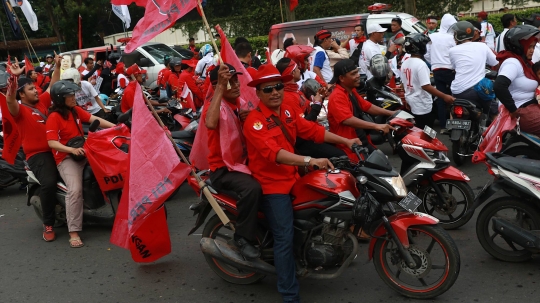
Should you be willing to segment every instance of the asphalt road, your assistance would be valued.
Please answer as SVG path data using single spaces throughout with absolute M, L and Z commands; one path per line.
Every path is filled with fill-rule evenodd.
M 41 239 L 41 225 L 32 208 L 25 205 L 25 191 L 19 191 L 15 186 L 0 192 L 0 288 L 0 302 L 281 302 L 276 289 L 276 278 L 269 276 L 256 285 L 242 286 L 230 284 L 217 277 L 208 266 L 199 248 L 200 235 L 186 236 L 195 221 L 187 207 L 198 199 L 189 186 L 185 183 L 174 199 L 167 203 L 172 250 L 171 254 L 152 264 L 142 265 L 133 262 L 129 252 L 108 243 L 111 227 L 89 226 L 81 233 L 86 246 L 79 249 L 69 248 L 67 229 L 57 228 L 57 240 L 48 244 Z M 482 249 L 475 236 L 475 216 L 466 226 L 449 232 L 457 244 L 461 255 L 461 270 L 459 278 L 452 288 L 432 302 L 538 302 L 540 278 L 540 258 L 521 264 L 506 263 L 495 260 Z M 361 244 L 358 257 L 351 266 L 341 277 L 333 280 L 301 280 L 301 302 L 416 302 L 396 294 L 379 278 L 372 263 L 367 261 L 367 244 Z M 476 193 L 491 178 L 483 165 L 473 165 L 469 163 L 461 168 L 471 179 L 470 185 Z M 390 156 L 393 165 L 397 168 L 400 160 L 394 156 Z M 442 136 L 448 147 L 448 137 Z

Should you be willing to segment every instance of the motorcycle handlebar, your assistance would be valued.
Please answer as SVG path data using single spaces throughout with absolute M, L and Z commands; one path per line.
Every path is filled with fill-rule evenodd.
M 100 125 L 100 121 L 96 119 L 97 120 L 94 120 L 91 124 L 89 128 L 89 132 L 95 132 L 99 126 Z
M 117 121 L 119 122 L 117 123 L 124 123 L 130 119 L 131 118 L 132 110 L 133 109 L 130 109 L 118 117 Z

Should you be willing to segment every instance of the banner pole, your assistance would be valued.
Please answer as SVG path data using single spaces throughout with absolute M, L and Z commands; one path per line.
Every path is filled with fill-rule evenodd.
M 282 5 L 282 0 L 279 0 L 280 6 L 280 11 L 281 15 L 282 23 L 284 23 L 284 19 Z
M 204 10 L 203 9 L 201 0 L 198 0 L 198 6 L 200 10 L 201 14 L 201 16 L 205 25 L 205 27 L 207 31 L 210 36 L 211 41 L 213 46 L 216 51 L 216 52 L 221 65 L 222 64 L 224 63 L 221 57 L 221 55 L 214 38 L 214 36 L 211 31 L 211 29 L 205 16 Z
M 196 178 L 197 181 L 205 196 L 220 219 L 225 226 L 229 226 L 234 233 L 235 227 L 224 212 L 207 187 L 202 179 L 197 174 L 195 170 L 189 161 L 178 147 L 174 141 L 174 140 L 169 132 L 165 130 L 165 126 L 159 116 L 150 102 L 147 98 L 143 92 L 143 97 L 147 105 L 151 109 L 152 114 L 159 124 L 163 129 L 174 148 L 176 152 L 185 163 L 190 166 L 192 176 Z

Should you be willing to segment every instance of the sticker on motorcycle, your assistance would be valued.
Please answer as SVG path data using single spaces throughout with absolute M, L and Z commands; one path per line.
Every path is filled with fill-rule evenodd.
M 261 122 L 260 121 L 256 121 L 253 126 L 254 129 L 257 130 L 261 130 L 263 126 Z

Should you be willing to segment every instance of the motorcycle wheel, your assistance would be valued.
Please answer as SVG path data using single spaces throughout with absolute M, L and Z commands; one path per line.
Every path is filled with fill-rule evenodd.
M 532 258 L 532 253 L 527 250 L 494 232 L 492 228 L 492 217 L 502 218 L 526 230 L 540 230 L 540 211 L 522 199 L 506 196 L 494 200 L 485 206 L 479 214 L 477 219 L 476 230 L 478 239 L 483 248 L 491 255 L 497 259 L 509 262 L 523 262 Z
M 458 141 L 452 141 L 452 157 L 456 166 L 460 166 L 464 164 L 466 159 L 465 158 L 467 157 L 459 155 L 458 153 L 462 153 L 463 155 L 462 148 L 461 139 Z
M 515 146 L 509 148 L 502 152 L 504 154 L 514 157 L 518 157 L 531 159 L 536 160 L 540 160 L 540 154 L 538 153 L 538 149 L 535 149 L 528 146 Z
M 446 191 L 442 193 L 445 197 L 445 208 L 441 208 L 432 201 L 435 199 L 439 199 L 433 187 L 429 186 L 420 188 L 419 193 L 419 198 L 423 201 L 419 208 L 420 211 L 436 217 L 440 221 L 439 223 L 445 230 L 450 230 L 458 228 L 466 224 L 471 219 L 474 214 L 464 215 L 471 208 L 474 201 L 474 193 L 468 183 L 462 181 L 446 180 L 441 180 L 435 182 L 439 187 Z
M 411 269 L 404 262 L 394 241 L 390 239 L 378 238 L 375 244 L 373 261 L 378 274 L 388 286 L 406 297 L 417 299 L 428 299 L 436 297 L 442 294 L 452 287 L 458 277 L 460 269 L 460 256 L 456 244 L 447 232 L 439 226 L 433 225 L 418 225 L 409 227 L 408 232 L 410 244 L 408 250 L 418 266 Z
M 32 193 L 31 200 L 35 201 L 35 203 L 32 203 L 33 208 L 40 221 L 43 222 L 43 212 L 41 206 L 41 200 L 39 196 L 40 191 L 42 187 L 39 187 Z M 68 223 L 67 222 L 66 211 L 64 207 L 58 204 L 55 207 L 55 220 L 54 227 L 59 227 L 63 226 Z
M 235 267 L 215 259 L 205 254 L 204 256 L 211 269 L 221 278 L 230 283 L 243 285 L 254 284 L 261 280 L 266 276 L 262 274 L 254 272 L 249 272 Z M 201 237 L 208 237 L 213 239 L 220 238 L 226 242 L 232 239 L 234 232 L 229 227 L 225 227 L 217 215 L 214 215 L 206 224 Z M 235 218 L 227 214 L 232 223 L 235 224 Z

